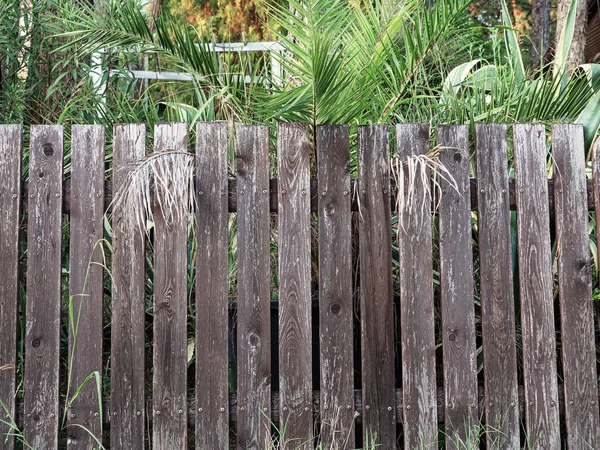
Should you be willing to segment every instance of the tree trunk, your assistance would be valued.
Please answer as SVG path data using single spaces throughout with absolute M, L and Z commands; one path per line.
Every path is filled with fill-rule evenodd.
M 585 62 L 585 45 L 586 41 L 587 15 L 587 0 L 578 0 L 575 21 L 575 27 L 569 60 L 569 69 L 572 70 Z M 566 20 L 570 5 L 572 0 L 558 0 L 557 9 L 557 31 L 556 40 L 559 41 Z
M 531 31 L 532 44 L 531 59 L 533 68 L 539 68 L 542 59 L 549 47 L 550 36 L 549 34 L 550 12 L 550 4 L 549 0 L 532 0 L 532 33 Z

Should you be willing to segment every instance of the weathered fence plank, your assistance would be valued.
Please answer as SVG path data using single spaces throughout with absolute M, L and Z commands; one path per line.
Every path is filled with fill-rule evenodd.
M 0 260 L 0 327 L 2 331 L 0 349 L 0 417 L 0 446 L 6 450 L 14 450 L 14 438 L 5 434 L 11 431 L 10 427 L 4 423 L 15 417 L 15 379 L 17 363 L 17 331 L 18 289 L 19 236 L 20 204 L 22 127 L 18 125 L 1 125 L 0 130 Z
M 278 216 L 279 282 L 279 378 L 281 401 L 281 416 L 285 424 L 285 439 L 290 448 L 307 450 L 313 448 L 312 376 L 311 289 L 310 185 L 309 162 L 309 134 L 308 125 L 296 123 L 280 123 L 278 129 L 279 212 Z
M 558 406 L 556 348 L 554 321 L 553 286 L 550 233 L 548 202 L 545 198 L 547 194 L 547 182 L 545 128 L 543 124 L 515 124 L 513 128 L 514 157 L 517 203 L 517 217 L 519 272 L 525 399 L 526 436 L 532 448 L 560 448 L 560 428 Z
M 320 349 L 321 355 L 321 439 L 324 448 L 337 448 L 342 450 L 355 448 L 354 426 L 353 359 L 353 314 L 352 281 L 351 216 L 349 130 L 348 126 L 331 125 L 317 127 L 317 151 L 319 198 L 318 234 L 319 278 Z
M 30 177 L 27 230 L 27 290 L 25 348 L 24 411 L 24 438 L 33 448 L 58 449 L 59 401 L 59 376 L 61 291 L 62 211 L 63 126 L 31 126 L 29 171 Z
M 180 188 L 175 186 L 175 182 L 183 182 L 177 177 L 169 177 L 169 171 L 155 178 L 154 231 L 153 330 L 153 449 L 164 449 L 185 448 L 187 444 L 187 265 L 187 216 L 184 212 L 187 205 L 183 204 L 175 205 L 172 211 L 159 203 L 167 201 L 167 197 Z M 165 159 L 164 165 L 168 169 L 188 164 L 177 161 L 182 157 L 181 153 L 187 152 L 187 123 L 169 123 L 155 125 L 154 153 Z
M 72 168 L 71 183 L 70 246 L 70 266 L 69 289 L 71 316 L 69 327 L 69 359 L 71 369 L 67 402 L 70 406 L 67 412 L 68 424 L 67 448 L 93 448 L 98 446 L 97 442 L 102 440 L 101 413 L 101 399 L 97 396 L 102 387 L 103 289 L 103 263 L 102 250 L 104 231 L 104 153 L 105 131 L 103 126 L 89 126 L 73 125 L 72 130 L 71 161 Z M 73 394 L 85 383 L 77 396 Z
M 196 380 L 196 449 L 229 450 L 228 367 L 228 211 L 227 201 L 228 179 L 227 151 L 228 143 L 228 131 L 227 122 L 219 123 L 201 123 L 197 125 L 196 156 L 196 183 L 198 212 L 196 218 L 196 234 L 197 238 L 196 259 Z
M 456 184 L 452 184 L 449 179 L 439 177 L 442 194 L 438 210 L 439 220 L 440 284 L 441 293 L 444 382 L 446 402 L 445 425 L 446 449 L 459 449 L 464 447 L 464 443 L 477 441 L 476 427 L 479 420 L 477 396 L 477 366 L 476 361 L 473 274 L 469 169 L 469 146 L 468 125 L 437 127 L 437 145 L 444 147 L 440 156 L 440 161 L 446 168 Z
M 269 218 L 269 187 L 268 170 L 269 166 L 268 131 L 267 126 L 240 126 L 237 130 L 236 150 L 238 194 L 238 212 L 237 216 L 238 234 L 238 307 L 237 311 L 238 329 L 238 412 L 237 445 L 238 450 L 262 450 L 270 439 L 270 379 L 271 375 L 270 358 L 270 292 L 269 267 L 270 247 Z
M 517 371 L 513 281 L 511 255 L 510 217 L 508 191 L 506 126 L 502 124 L 476 124 L 476 136 L 479 244 L 480 264 L 480 276 L 485 392 L 485 419 L 488 426 L 487 441 L 490 448 L 519 449 L 519 420 L 517 384 Z
M 404 203 L 399 212 L 398 227 L 398 237 L 400 264 L 400 305 L 404 410 L 404 424 L 405 444 L 406 448 L 437 448 L 436 374 L 435 359 L 432 242 L 431 215 L 429 208 L 423 206 L 422 199 L 430 197 L 420 175 L 421 168 L 429 176 L 429 169 L 422 167 L 420 162 L 413 180 L 408 175 L 408 171 L 404 170 L 404 180 L 407 191 L 398 195 L 403 195 L 407 201 L 408 189 L 413 189 L 413 201 Z M 429 126 L 424 124 L 400 124 L 396 126 L 397 155 L 403 166 L 409 158 L 427 153 L 429 146 Z
M 589 246 L 584 140 L 583 129 L 580 125 L 553 125 L 552 130 L 552 147 L 554 156 L 556 188 L 555 193 L 558 267 L 561 320 L 561 329 L 564 383 L 565 393 L 565 412 L 567 431 L 567 441 L 569 448 L 600 448 L 600 422 L 597 398 L 598 393 L 592 300 L 592 291 L 591 260 Z
M 360 209 L 359 228 L 360 250 L 360 307 L 362 339 L 361 345 L 363 400 L 363 433 L 383 448 L 394 448 L 396 438 L 394 396 L 394 352 L 395 348 L 391 266 L 391 221 L 389 167 L 389 140 L 387 126 L 360 126 L 358 131 L 359 155 L 358 177 Z
M 111 395 L 113 406 L 111 414 L 111 431 L 110 436 L 111 448 L 144 449 L 145 406 L 144 401 L 145 294 L 145 283 L 144 234 L 136 220 L 134 205 L 119 202 L 114 206 L 112 225 L 113 231 L 112 244 L 113 248 L 112 265 L 112 272 L 114 287 L 112 291 L 111 340 Z M 131 164 L 145 156 L 145 125 L 140 124 L 115 125 L 113 143 L 113 176 L 116 196 L 131 188 L 128 183 L 132 169 Z

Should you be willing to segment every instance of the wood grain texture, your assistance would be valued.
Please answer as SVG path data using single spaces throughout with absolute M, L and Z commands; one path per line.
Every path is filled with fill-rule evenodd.
M 475 442 L 477 438 L 476 426 L 479 420 L 477 396 L 477 369 L 475 335 L 472 247 L 469 166 L 469 144 L 468 125 L 450 125 L 437 127 L 437 145 L 445 147 L 440 156 L 440 161 L 446 168 L 456 183 L 455 187 L 444 179 L 440 179 L 440 186 L 442 190 L 438 213 L 439 221 L 440 282 L 442 315 L 442 334 L 445 395 L 446 399 L 445 422 L 446 449 L 460 449 L 464 442 Z
M 228 143 L 228 132 L 227 123 L 222 123 L 201 123 L 197 125 L 196 142 L 196 182 L 198 210 L 196 220 L 197 251 L 196 260 L 196 373 L 196 449 L 229 450 L 228 367 L 228 211 L 227 200 L 228 178 L 227 151 Z
M 184 448 L 187 444 L 187 256 L 187 221 L 176 215 L 170 217 L 163 212 L 163 208 L 155 201 L 153 214 L 155 225 L 153 262 L 154 260 L 153 301 L 153 425 L 152 429 L 153 449 L 165 449 Z M 187 152 L 187 123 L 166 123 L 155 125 L 154 153 L 175 152 Z M 161 185 L 155 184 L 154 188 L 158 198 L 164 198 L 175 189 L 174 185 L 175 179 L 166 172 Z M 175 156 L 171 155 L 159 156 L 166 158 L 168 167 L 172 168 L 178 163 L 174 160 Z
M 393 303 L 391 269 L 391 220 L 388 128 L 384 126 L 359 126 L 358 137 L 358 175 L 360 207 L 359 232 L 360 246 L 359 254 L 360 262 L 360 288 L 361 342 L 363 401 L 363 432 L 369 435 L 370 439 L 385 448 L 394 448 L 396 439 L 394 399 L 394 352 L 395 348 Z
M 236 149 L 238 197 L 238 308 L 237 312 L 238 328 L 237 342 L 238 348 L 238 411 L 237 450 L 263 450 L 270 440 L 270 406 L 271 378 L 270 349 L 271 345 L 270 332 L 270 300 L 269 269 L 270 245 L 269 220 L 269 186 L 268 171 L 269 167 L 268 130 L 267 126 L 240 126 L 237 130 Z
M 491 448 L 514 449 L 520 448 L 519 437 L 519 417 L 518 404 L 514 298 L 511 253 L 510 216 L 508 191 L 506 126 L 502 124 L 476 124 L 476 139 L 479 243 L 480 263 L 480 278 L 485 391 L 485 419 L 488 429 L 486 440 Z
M 11 417 L 15 418 L 15 399 L 16 383 L 15 379 L 17 363 L 17 327 L 19 239 L 21 168 L 22 134 L 22 127 L 18 125 L 0 125 L 0 262 L 0 328 L 2 335 L 0 347 L 0 418 L 6 421 Z M 14 450 L 14 437 L 6 435 L 11 430 L 4 422 L 0 422 L 0 447 L 6 450 Z
M 432 239 L 431 216 L 429 208 L 421 209 L 421 199 L 426 196 L 426 188 L 418 176 L 413 185 L 415 202 L 411 204 L 406 203 L 399 216 L 398 240 L 400 272 L 400 309 L 401 325 L 403 390 L 404 400 L 404 422 L 405 444 L 406 448 L 433 448 L 437 446 L 436 376 L 433 285 Z M 425 124 L 400 124 L 396 126 L 397 156 L 404 163 L 410 156 L 425 154 L 429 148 L 429 126 Z M 406 186 L 411 182 L 405 177 Z
M 102 375 L 103 306 L 103 262 L 102 251 L 104 232 L 104 156 L 105 130 L 103 126 L 89 126 L 73 125 L 72 130 L 71 161 L 72 168 L 71 183 L 70 246 L 70 266 L 69 289 L 74 321 L 69 327 L 69 357 L 72 364 L 70 391 L 66 396 L 70 400 L 75 392 L 93 372 L 97 372 L 101 381 Z M 67 447 L 76 449 L 97 447 L 96 439 L 102 441 L 102 431 L 100 415 L 101 401 L 98 397 L 98 386 L 95 378 L 91 378 L 73 400 L 67 414 Z
M 514 158 L 517 199 L 517 218 L 519 273 L 523 358 L 524 373 L 526 434 L 532 447 L 541 449 L 560 448 L 560 428 L 558 406 L 555 327 L 554 322 L 553 285 L 549 215 L 548 203 L 545 199 L 547 187 L 545 128 L 542 124 L 518 124 L 513 126 Z
M 600 422 L 597 398 L 598 392 L 593 318 L 591 260 L 589 246 L 585 157 L 583 129 L 580 125 L 553 125 L 552 130 L 552 146 L 554 159 L 556 187 L 555 193 L 557 244 L 563 367 L 565 396 L 565 412 L 567 431 L 567 441 L 569 448 L 600 448 Z
M 286 424 L 285 431 L 285 438 L 291 448 L 308 450 L 313 448 L 312 375 L 311 280 L 310 192 L 309 155 L 309 132 L 307 124 L 293 123 L 279 123 L 278 130 L 279 213 L 278 218 L 278 243 L 279 301 L 279 380 L 281 400 L 281 416 Z
M 350 450 L 355 448 L 353 393 L 354 380 L 353 341 L 352 261 L 349 129 L 346 125 L 328 125 L 317 127 L 317 151 L 319 198 L 318 229 L 319 280 L 319 294 L 321 385 L 321 439 L 324 448 Z
M 137 223 L 131 206 L 124 203 L 119 203 L 114 207 L 112 219 L 113 237 L 112 271 L 114 286 L 112 293 L 111 338 L 111 395 L 114 406 L 111 412 L 111 429 L 110 438 L 111 448 L 121 449 L 144 450 L 144 440 L 145 406 L 144 402 L 145 294 L 145 260 L 144 235 Z M 128 187 L 128 174 L 131 170 L 131 164 L 145 156 L 145 125 L 140 124 L 115 125 L 113 141 L 113 176 L 116 195 Z
M 27 290 L 25 344 L 24 413 L 24 438 L 33 448 L 58 449 L 59 401 L 59 366 L 60 344 L 61 289 L 62 211 L 63 127 L 34 125 L 30 131 L 30 176 L 27 231 Z

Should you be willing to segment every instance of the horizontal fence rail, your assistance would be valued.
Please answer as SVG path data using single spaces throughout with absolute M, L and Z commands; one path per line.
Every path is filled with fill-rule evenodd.
M 476 448 L 485 440 L 487 449 L 548 448 L 600 448 L 595 308 L 592 296 L 595 240 L 588 215 L 600 202 L 598 145 L 588 177 L 581 126 L 553 125 L 549 146 L 544 125 L 477 124 L 471 137 L 468 126 L 397 124 L 393 141 L 388 125 L 360 126 L 354 143 L 347 125 L 326 125 L 311 131 L 307 124 L 278 124 L 276 143 L 265 126 L 240 125 L 231 139 L 226 123 L 198 123 L 192 151 L 186 123 L 156 124 L 151 148 L 147 146 L 145 124 L 120 124 L 113 129 L 112 158 L 107 158 L 106 131 L 102 126 L 72 126 L 70 147 L 63 143 L 63 126 L 31 126 L 26 143 L 21 126 L 0 124 L 0 449 L 12 450 L 23 442 L 35 449 L 83 448 L 310 449 L 319 441 L 325 449 L 349 449 L 374 443 L 380 448 Z M 65 148 L 70 148 L 70 172 L 64 177 Z M 351 161 L 357 161 L 356 178 L 351 178 Z M 29 172 L 20 164 L 26 151 Z

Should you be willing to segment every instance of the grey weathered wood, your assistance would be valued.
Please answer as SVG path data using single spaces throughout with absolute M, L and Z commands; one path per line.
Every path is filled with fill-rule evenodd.
M 320 437 L 324 448 L 355 449 L 354 429 L 353 386 L 353 324 L 351 218 L 349 130 L 347 125 L 328 125 L 317 127 L 317 150 L 319 198 L 318 235 L 319 275 L 319 293 L 321 389 L 321 430 Z
M 478 438 L 476 428 L 479 418 L 477 396 L 477 363 L 476 359 L 471 220 L 469 166 L 469 144 L 468 125 L 450 125 L 437 127 L 437 145 L 444 147 L 440 155 L 440 160 L 456 183 L 455 185 L 440 177 L 440 186 L 442 190 L 438 213 L 439 217 L 440 288 L 441 292 L 444 381 L 446 403 L 445 416 L 446 449 L 460 449 L 467 442 L 475 442 Z
M 597 398 L 598 393 L 592 300 L 592 288 L 591 261 L 589 247 L 584 139 L 582 125 L 554 125 L 552 129 L 552 146 L 554 159 L 556 187 L 555 194 L 558 267 L 562 338 L 562 347 L 565 400 L 565 412 L 567 431 L 567 441 L 569 448 L 600 448 L 600 422 Z
M 15 379 L 17 363 L 17 332 L 19 232 L 21 169 L 22 127 L 18 125 L 0 125 L 0 262 L 0 329 L 2 333 L 0 345 L 0 418 L 4 421 L 8 421 L 10 417 L 15 417 Z M 14 446 L 14 437 L 5 435 L 11 430 L 4 422 L 0 422 L 0 447 L 6 450 L 12 450 Z
M 238 197 L 238 212 L 237 216 L 238 234 L 238 307 L 237 311 L 238 408 L 237 449 L 242 450 L 262 450 L 270 439 L 270 379 L 271 375 L 270 354 L 270 298 L 269 269 L 270 247 L 269 218 L 269 187 L 268 170 L 269 166 L 268 131 L 267 126 L 240 126 L 237 130 L 236 148 Z
M 478 214 L 481 301 L 485 390 L 485 420 L 488 427 L 486 438 L 489 446 L 493 448 L 514 449 L 520 448 L 519 437 L 519 419 L 517 385 L 517 367 L 516 358 L 513 277 L 512 273 L 509 198 L 508 191 L 506 126 L 501 124 L 476 124 L 476 131 Z
M 112 448 L 144 449 L 145 406 L 144 402 L 145 294 L 145 283 L 144 234 L 137 223 L 131 206 L 121 202 L 114 206 L 112 221 L 113 237 L 112 275 L 114 284 L 112 292 L 111 323 L 111 392 L 112 402 L 110 443 Z M 131 164 L 145 155 L 145 125 L 140 124 L 115 125 L 113 143 L 113 176 L 116 195 L 128 188 L 128 175 L 131 171 Z
M 71 161 L 72 169 L 71 184 L 70 245 L 70 264 L 69 293 L 73 320 L 69 325 L 69 359 L 72 368 L 66 402 L 71 402 L 67 415 L 68 430 L 67 448 L 95 448 L 98 444 L 94 438 L 101 441 L 102 431 L 100 415 L 101 401 L 98 397 L 98 391 L 103 386 L 98 386 L 96 377 L 90 378 L 78 395 L 73 399 L 74 393 L 92 373 L 96 372 L 101 381 L 102 374 L 103 304 L 103 261 L 102 252 L 104 228 L 104 155 L 105 131 L 103 126 L 89 126 L 73 125 L 72 130 Z
M 519 275 L 525 396 L 526 433 L 532 448 L 560 448 L 560 442 L 556 361 L 556 346 L 554 322 L 553 285 L 549 215 L 548 203 L 545 199 L 547 186 L 545 128 L 542 124 L 518 124 L 513 126 L 514 158 L 517 199 L 517 216 Z
M 293 123 L 280 123 L 278 129 L 279 214 L 278 219 L 279 324 L 279 372 L 281 403 L 281 416 L 286 424 L 285 429 L 285 439 L 291 447 L 304 450 L 313 449 L 312 374 L 311 290 L 310 183 L 309 162 L 309 132 L 307 124 Z
M 228 365 L 228 207 L 227 202 L 228 180 L 227 150 L 228 142 L 228 133 L 227 122 L 219 123 L 201 123 L 197 125 L 196 140 L 196 182 L 198 211 L 196 218 L 197 255 L 196 260 L 196 374 L 196 449 L 229 450 Z
M 360 250 L 360 307 L 362 340 L 361 345 L 363 400 L 363 431 L 375 442 L 385 448 L 394 448 L 396 439 L 394 397 L 394 352 L 395 348 L 393 303 L 391 269 L 391 219 L 389 171 L 389 142 L 387 126 L 359 126 L 358 134 L 359 170 L 358 174 L 360 209 L 359 228 Z
M 154 338 L 153 347 L 153 449 L 165 449 L 184 448 L 187 444 L 187 254 L 187 218 L 184 214 L 185 201 L 174 207 L 182 210 L 169 212 L 158 203 L 160 198 L 164 198 L 175 190 L 175 179 L 167 172 L 163 177 L 163 183 L 155 182 L 154 188 L 157 195 L 153 206 L 154 226 L 153 334 Z M 157 157 L 166 159 L 167 170 L 180 163 L 175 160 L 182 157 L 171 152 L 187 152 L 187 123 L 165 123 L 155 125 L 154 146 L 154 154 L 168 153 Z
M 399 213 L 398 239 L 400 272 L 400 310 L 402 353 L 402 363 L 404 406 L 404 422 L 405 444 L 407 448 L 430 448 L 437 443 L 437 413 L 435 405 L 436 383 L 434 318 L 431 214 L 429 208 L 421 208 L 421 201 L 427 194 L 422 181 L 418 175 L 412 184 L 416 201 L 411 204 L 407 203 Z M 400 124 L 396 126 L 397 155 L 403 165 L 411 156 L 425 154 L 429 148 L 429 126 L 425 124 Z M 409 178 L 405 176 L 405 187 L 410 184 Z
M 25 346 L 24 411 L 24 438 L 33 448 L 58 449 L 59 373 L 61 294 L 62 209 L 63 127 L 33 125 L 30 132 L 30 177 L 27 232 L 27 290 Z

